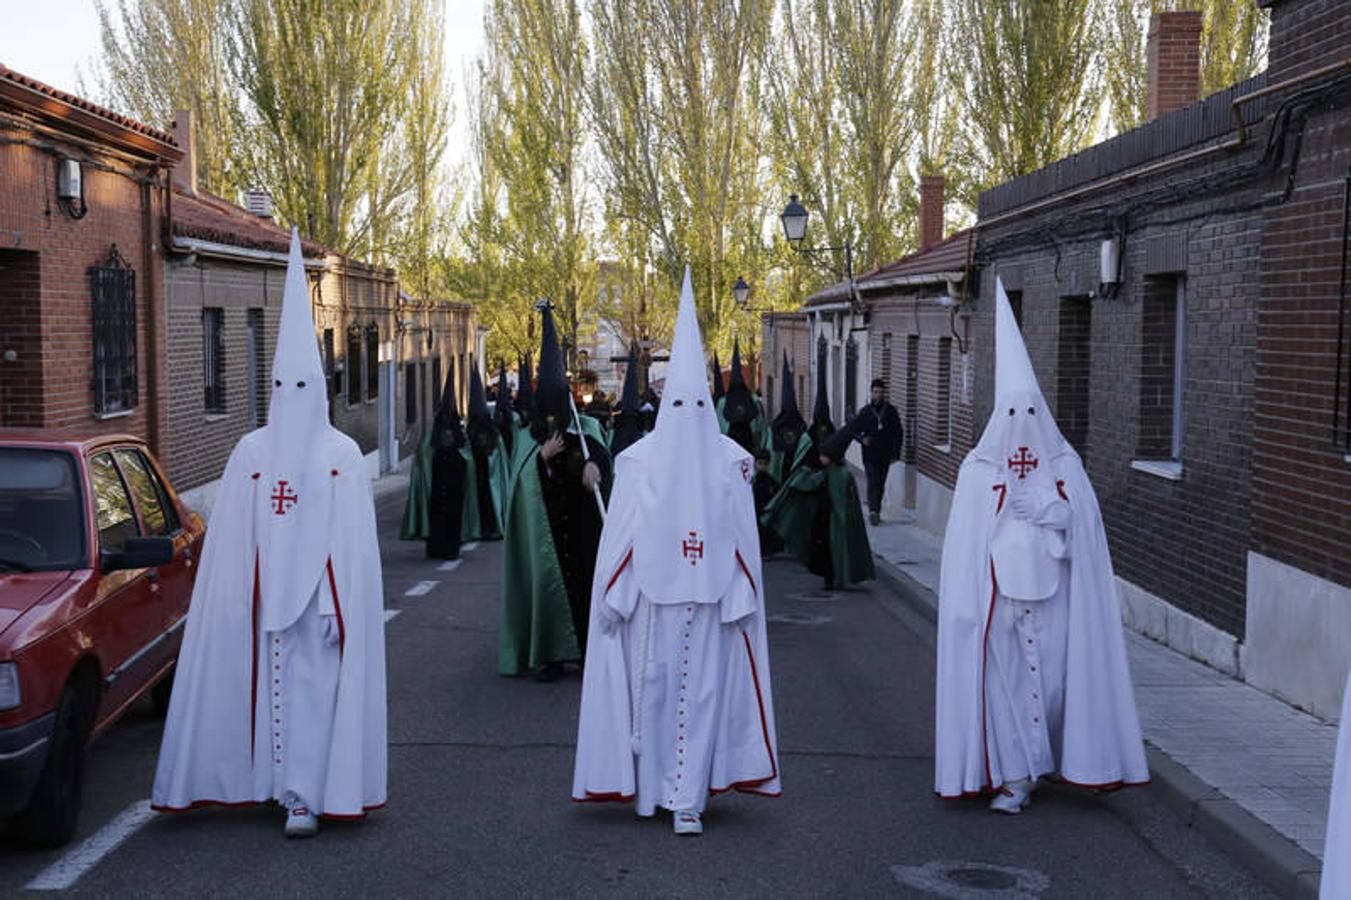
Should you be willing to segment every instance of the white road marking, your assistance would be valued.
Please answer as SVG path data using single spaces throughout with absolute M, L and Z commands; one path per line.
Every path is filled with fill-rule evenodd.
M 52 865 L 42 871 L 25 886 L 28 891 L 54 891 L 67 889 L 74 885 L 82 876 L 156 815 L 151 809 L 149 799 L 136 802 Z
M 438 567 L 438 571 L 444 572 L 448 572 L 456 570 L 461 565 L 462 561 L 461 559 L 456 559 L 441 563 Z
M 401 613 L 402 609 L 386 609 L 383 613 L 384 622 L 387 623 Z
M 407 590 L 404 596 L 413 597 L 420 597 L 425 595 L 435 588 L 440 582 L 429 579 L 428 581 L 422 581 Z
M 476 550 L 479 545 L 477 541 L 466 543 L 461 545 L 460 550 L 466 552 Z

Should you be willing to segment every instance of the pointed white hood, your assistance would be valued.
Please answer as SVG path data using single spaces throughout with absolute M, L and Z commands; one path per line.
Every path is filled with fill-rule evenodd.
M 1001 280 L 997 279 L 995 304 L 996 332 L 995 400 L 991 416 L 973 454 L 1008 469 L 1011 460 L 1046 459 L 1072 450 L 1060 432 L 1038 384 L 1029 356 Z M 1050 471 L 1038 465 L 1035 469 L 1028 463 L 1015 462 L 1010 473 L 1015 479 L 1021 473 L 1027 481 L 1035 474 Z M 1027 456 L 1020 454 L 1023 447 L 1027 448 Z
M 714 602 L 724 594 L 734 571 L 736 545 L 731 525 L 731 493 L 741 486 L 734 481 L 735 467 L 728 448 L 732 443 L 721 435 L 711 395 L 688 267 L 685 276 L 662 400 L 654 431 L 642 441 L 645 482 L 642 504 L 645 510 L 644 527 L 634 536 L 634 559 L 643 592 L 655 602 Z
M 325 376 L 316 337 L 298 232 L 293 229 L 272 373 L 272 387 L 268 423 L 262 430 L 264 461 L 255 513 L 258 529 L 262 620 L 270 631 L 286 627 L 303 611 L 322 575 L 330 552 L 330 515 L 333 503 L 333 476 L 325 452 L 330 425 Z

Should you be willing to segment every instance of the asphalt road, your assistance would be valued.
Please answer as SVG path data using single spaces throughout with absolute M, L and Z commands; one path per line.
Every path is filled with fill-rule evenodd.
M 33 879 L 79 856 L 99 859 L 69 890 L 86 896 L 675 896 L 1268 897 L 1258 882 L 1182 823 L 1145 788 L 1104 796 L 1058 788 L 1044 789 L 1023 817 L 998 817 L 978 802 L 942 802 L 932 794 L 933 629 L 881 586 L 822 595 L 817 581 L 789 560 L 766 563 L 773 686 L 778 716 L 784 797 L 726 796 L 710 801 L 703 838 L 675 838 L 668 817 L 641 821 L 625 806 L 572 804 L 569 795 L 580 679 L 575 675 L 548 685 L 495 675 L 500 545 L 482 544 L 452 573 L 423 558 L 421 545 L 394 540 L 403 501 L 400 495 L 379 502 L 388 608 L 400 612 L 387 623 L 390 748 L 390 805 L 361 824 L 327 824 L 313 841 L 285 841 L 278 809 L 200 811 L 176 816 L 150 816 L 118 846 L 100 857 L 82 841 L 108 838 L 108 824 L 149 797 L 161 722 L 144 703 L 95 744 L 80 838 L 63 852 L 31 853 L 0 836 L 0 896 L 22 894 Z M 424 580 L 437 583 L 421 597 L 404 593 Z

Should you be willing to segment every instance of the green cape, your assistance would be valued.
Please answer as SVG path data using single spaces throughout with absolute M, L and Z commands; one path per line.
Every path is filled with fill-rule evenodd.
M 797 469 L 813 448 L 812 438 L 805 432 L 801 435 L 796 449 L 790 463 L 786 452 L 772 449 L 772 434 L 767 430 L 766 448 L 771 451 L 771 459 L 769 472 L 780 484 L 784 483 L 787 474 Z
M 539 446 L 527 428 L 518 428 L 513 444 L 514 452 L 504 496 L 504 534 L 501 619 L 499 651 L 499 674 L 511 676 L 525 673 L 548 663 L 581 659 L 580 643 L 575 632 L 562 571 L 557 558 L 536 462 Z M 590 416 L 579 416 L 583 431 L 597 441 L 604 442 L 598 422 Z
M 804 466 L 795 470 L 765 510 L 761 520 L 781 537 L 788 552 L 805 564 L 809 564 L 813 523 L 819 503 L 830 503 L 830 533 L 828 538 L 835 586 L 841 587 L 875 578 L 875 570 L 856 485 L 852 475 L 843 465 L 834 465 L 821 469 Z
M 410 469 L 410 482 L 400 534 L 401 540 L 426 540 L 430 533 L 430 506 L 432 442 L 429 429 L 414 454 Z
M 465 445 L 460 451 L 465 463 L 465 482 L 461 529 L 462 541 L 476 541 L 485 539 L 478 502 L 478 474 L 471 447 Z M 507 493 L 506 484 L 509 477 L 509 463 L 501 442 L 490 456 L 488 462 L 488 476 L 493 508 L 500 528 L 503 516 L 504 500 Z

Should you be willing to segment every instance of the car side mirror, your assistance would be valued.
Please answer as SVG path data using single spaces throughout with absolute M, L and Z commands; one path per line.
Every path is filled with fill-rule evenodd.
M 102 557 L 102 565 L 104 572 L 146 568 L 156 568 L 171 563 L 174 553 L 173 540 L 168 537 L 138 537 L 128 539 L 123 550 L 119 552 L 103 552 Z

